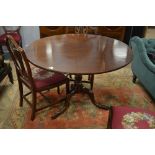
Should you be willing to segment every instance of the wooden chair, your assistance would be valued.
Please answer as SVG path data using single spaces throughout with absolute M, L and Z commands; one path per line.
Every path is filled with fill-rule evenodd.
M 4 34 L 0 35 L 0 49 L 3 53 L 3 49 L 2 46 L 6 46 L 6 37 L 7 35 L 11 35 L 20 46 L 22 46 L 22 38 L 20 34 L 20 30 L 21 26 L 17 26 L 17 28 L 13 30 L 11 30 L 7 27 L 6 26 L 2 26 L 3 30 L 4 30 Z
M 69 81 L 67 77 L 64 74 L 52 72 L 37 68 L 37 71 L 36 69 L 34 74 L 33 71 L 30 67 L 30 65 L 25 53 L 23 49 L 17 44 L 13 38 L 13 37 L 8 35 L 6 40 L 7 46 L 15 66 L 18 80 L 20 96 L 20 106 L 23 106 L 23 99 L 25 99 L 30 105 L 32 109 L 31 121 L 32 120 L 34 120 L 36 112 L 52 105 L 51 103 L 45 106 L 38 108 L 37 105 L 37 93 L 39 93 L 46 99 L 48 98 L 42 93 L 40 92 L 47 90 L 57 87 L 58 87 L 64 84 L 66 85 L 66 95 L 69 91 Z M 30 91 L 29 93 L 23 94 L 23 85 L 25 85 Z M 25 97 L 30 94 L 32 94 L 32 102 L 31 102 Z
M 86 34 L 94 32 L 96 35 L 97 32 L 95 28 L 96 27 L 82 26 L 75 26 L 74 29 L 74 33 L 79 34 Z M 88 76 L 87 80 L 82 80 L 82 83 L 86 83 L 90 84 L 90 88 L 92 91 L 93 87 L 94 79 L 94 74 L 88 74 Z M 70 81 L 75 81 L 74 75 L 72 74 L 70 74 L 69 77 L 70 77 Z M 68 32 L 67 30 L 66 32 Z
M 112 106 L 114 107 L 110 107 L 109 112 L 108 128 L 111 129 L 144 129 L 155 128 L 155 112 L 138 108 L 126 106 Z

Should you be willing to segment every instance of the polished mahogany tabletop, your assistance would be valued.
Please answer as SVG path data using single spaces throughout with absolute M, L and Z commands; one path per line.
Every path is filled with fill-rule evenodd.
M 84 34 L 64 34 L 62 35 L 57 35 L 41 39 L 34 42 L 25 48 L 26 55 L 30 62 L 35 65 L 48 70 L 56 71 L 64 73 L 83 74 L 95 74 L 108 72 L 116 70 L 125 66 L 131 62 L 132 58 L 132 53 L 130 48 L 124 43 L 118 40 L 103 36 L 98 35 Z

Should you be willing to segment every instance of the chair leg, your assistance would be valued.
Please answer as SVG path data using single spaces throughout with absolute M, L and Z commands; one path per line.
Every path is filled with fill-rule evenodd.
M 133 75 L 133 80 L 132 80 L 134 84 L 136 81 L 137 77 L 134 73 Z
M 35 117 L 36 107 L 36 99 L 37 95 L 36 97 L 36 92 L 32 91 L 32 109 L 31 120 L 33 121 Z
M 72 78 L 72 75 L 70 74 L 69 73 L 69 78 L 73 79 Z
M 19 82 L 19 86 L 20 98 L 20 107 L 24 106 L 23 105 L 23 86 L 21 82 L 19 80 L 18 84 Z
M 93 87 L 94 79 L 94 75 L 89 75 L 91 76 L 90 79 L 91 83 L 91 87 L 90 87 L 92 91 Z
M 70 88 L 69 83 L 69 79 L 66 84 L 66 95 L 69 94 Z
M 60 87 L 58 85 L 57 89 L 57 93 L 60 94 Z
M 91 79 L 91 75 L 89 73 L 88 78 L 89 81 Z
M 110 106 L 108 110 L 109 110 L 109 114 L 107 126 L 107 129 L 112 129 L 112 114 L 113 116 L 112 106 Z
M 9 80 L 13 85 L 14 81 L 13 83 L 13 77 L 11 69 L 8 73 Z

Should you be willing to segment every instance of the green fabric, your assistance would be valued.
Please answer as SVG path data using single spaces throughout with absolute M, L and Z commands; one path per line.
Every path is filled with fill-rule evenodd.
M 155 64 L 149 59 L 147 51 L 148 52 L 153 52 L 155 48 L 155 39 L 148 39 L 140 38 L 136 36 L 130 39 L 130 45 L 132 49 L 133 53 L 133 58 L 132 65 L 131 67 L 133 72 L 141 82 L 151 95 L 154 99 L 155 97 L 155 81 L 154 83 L 155 77 Z
M 147 50 L 145 46 L 145 43 L 142 38 L 140 38 L 136 36 L 132 38 L 131 37 L 130 44 L 130 45 L 133 50 L 134 55 L 136 55 L 140 56 L 142 63 L 144 63 L 144 64 L 151 72 L 155 73 L 155 64 L 152 63 L 149 58 L 147 54 Z
M 147 40 L 148 39 L 142 39 L 144 43 L 147 53 L 151 53 L 149 52 L 154 53 L 155 53 L 155 39 L 151 39 Z

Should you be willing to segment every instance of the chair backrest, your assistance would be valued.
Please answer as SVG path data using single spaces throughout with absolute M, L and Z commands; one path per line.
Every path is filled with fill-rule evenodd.
M 6 43 L 7 47 L 10 53 L 10 54 L 15 66 L 18 79 L 18 80 L 22 80 L 26 85 L 30 86 L 34 86 L 33 83 L 32 73 L 31 70 L 28 60 L 24 51 L 16 42 L 12 36 L 8 35 L 7 34 Z

